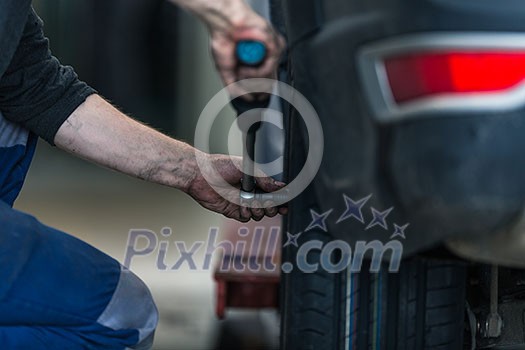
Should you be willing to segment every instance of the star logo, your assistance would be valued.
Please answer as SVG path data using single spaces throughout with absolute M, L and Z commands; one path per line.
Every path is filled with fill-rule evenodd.
M 311 217 L 312 215 L 312 220 L 311 222 L 305 230 L 306 231 L 308 231 L 315 228 L 319 228 L 325 232 L 327 232 L 326 220 L 333 210 L 334 209 L 331 209 L 323 214 L 319 214 L 315 211 L 311 209 L 310 208 Z
M 406 239 L 405 232 L 406 228 L 410 225 L 408 224 L 403 225 L 405 226 L 398 226 L 398 225 L 394 223 L 394 232 L 390 238 L 391 239 L 392 239 L 396 237 L 400 237 L 404 239 Z
M 367 202 L 372 196 L 372 193 L 370 195 L 359 200 L 355 201 L 351 198 L 345 195 L 343 195 L 345 202 L 346 206 L 346 210 L 341 216 L 336 223 L 337 224 L 348 219 L 352 217 L 356 219 L 362 223 L 364 223 L 364 217 L 363 219 L 362 209 Z
M 297 241 L 302 232 L 299 233 L 294 235 L 287 232 L 287 240 L 283 246 L 283 248 L 288 246 L 291 245 L 298 247 L 298 243 Z
M 383 229 L 388 230 L 388 225 L 386 221 L 386 218 L 390 213 L 393 209 L 393 207 L 390 208 L 382 212 L 379 211 L 372 207 L 371 209 L 373 217 L 372 221 L 368 225 L 365 230 L 367 230 L 373 227 L 378 226 L 382 227 Z

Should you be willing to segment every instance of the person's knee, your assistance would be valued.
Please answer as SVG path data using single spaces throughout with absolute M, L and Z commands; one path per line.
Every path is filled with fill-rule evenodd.
M 128 270 L 123 270 L 113 296 L 108 305 L 97 321 L 99 324 L 117 331 L 124 330 L 135 330 L 138 337 L 136 342 L 128 347 L 132 349 L 143 350 L 151 348 L 153 341 L 154 334 L 158 321 L 158 312 L 150 292 L 146 285 L 134 274 Z

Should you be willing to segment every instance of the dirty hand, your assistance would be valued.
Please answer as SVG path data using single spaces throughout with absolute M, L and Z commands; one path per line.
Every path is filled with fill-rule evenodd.
M 285 46 L 285 42 L 282 36 L 273 28 L 271 24 L 257 14 L 248 6 L 243 2 L 239 2 L 231 11 L 229 17 L 225 18 L 225 21 L 211 21 L 209 26 L 211 39 L 211 48 L 217 69 L 225 85 L 229 85 L 240 80 L 251 78 L 261 78 L 276 79 L 277 68 L 281 54 Z M 254 67 L 243 66 L 239 64 L 235 52 L 237 43 L 243 40 L 249 40 L 261 42 L 265 45 L 267 52 L 265 60 L 260 66 Z M 251 99 L 250 95 L 246 98 Z M 241 93 L 244 91 L 235 91 Z
M 212 155 L 201 153 L 198 155 L 205 160 L 206 166 L 202 166 L 190 183 L 186 192 L 205 208 L 222 214 L 229 218 L 235 219 L 242 222 L 246 222 L 252 219 L 259 221 L 265 216 L 273 217 L 279 213 L 286 214 L 287 208 L 276 208 L 269 203 L 258 203 L 258 206 L 264 206 L 267 208 L 251 208 L 234 203 L 232 200 L 240 198 L 240 188 L 242 173 L 239 169 L 241 162 L 241 157 L 231 157 L 223 155 Z M 259 189 L 265 192 L 273 192 L 282 188 L 286 184 L 278 182 L 262 173 L 257 173 L 257 185 Z M 231 186 L 227 186 L 221 185 L 221 180 L 237 188 L 232 190 Z M 215 173 L 211 170 L 215 168 Z

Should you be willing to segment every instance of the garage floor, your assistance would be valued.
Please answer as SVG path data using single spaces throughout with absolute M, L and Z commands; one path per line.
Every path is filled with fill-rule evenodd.
M 22 194 L 16 204 L 17 208 L 33 214 L 43 222 L 79 237 L 123 262 L 129 229 L 147 229 L 158 233 L 163 226 L 173 229 L 172 240 L 192 242 L 205 239 L 210 226 L 216 226 L 222 222 L 221 217 L 202 209 L 187 196 L 172 189 L 150 184 L 91 165 L 41 143 L 39 147 Z M 156 254 L 147 257 L 134 259 L 131 267 L 150 287 L 161 312 L 161 317 L 155 344 L 156 350 L 199 349 L 211 349 L 216 336 L 217 322 L 214 315 L 213 306 L 214 287 L 210 271 L 200 272 L 190 271 L 187 267 L 174 272 L 160 272 L 155 269 Z M 178 256 L 168 250 L 168 262 L 177 260 Z

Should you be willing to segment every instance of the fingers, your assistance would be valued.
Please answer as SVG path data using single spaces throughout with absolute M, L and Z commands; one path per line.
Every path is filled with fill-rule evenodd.
M 264 191 L 265 192 L 274 192 L 279 190 L 285 186 L 286 186 L 286 184 L 276 180 L 272 178 L 265 175 L 261 175 L 257 174 L 256 182 L 258 187 Z
M 252 204 L 253 207 L 251 209 L 252 218 L 256 221 L 260 221 L 265 215 L 265 211 L 264 208 L 262 208 L 260 203 L 256 201 L 255 200 Z
M 230 203 L 226 209 L 222 211 L 225 216 L 236 220 L 245 223 L 251 220 L 259 221 L 266 217 L 273 217 L 279 214 L 284 215 L 287 213 L 287 208 L 282 207 L 280 208 L 276 207 L 272 201 L 265 201 L 263 206 L 259 201 L 254 201 L 254 202 L 247 204 L 241 206 Z
M 239 210 L 241 221 L 246 222 L 250 221 L 252 217 L 252 212 L 251 212 L 249 207 L 240 206 L 239 209 Z
M 229 88 L 229 93 L 233 95 L 245 95 L 246 91 L 242 89 L 242 87 L 235 85 L 232 86 L 235 82 L 239 80 L 238 75 L 238 66 L 235 54 L 235 43 L 227 34 L 221 33 L 217 33 L 211 37 L 211 49 L 217 70 L 224 85 Z
M 269 217 L 273 217 L 277 215 L 279 209 L 276 207 L 275 207 L 274 203 L 270 201 L 266 201 L 264 204 L 264 207 L 265 215 Z

